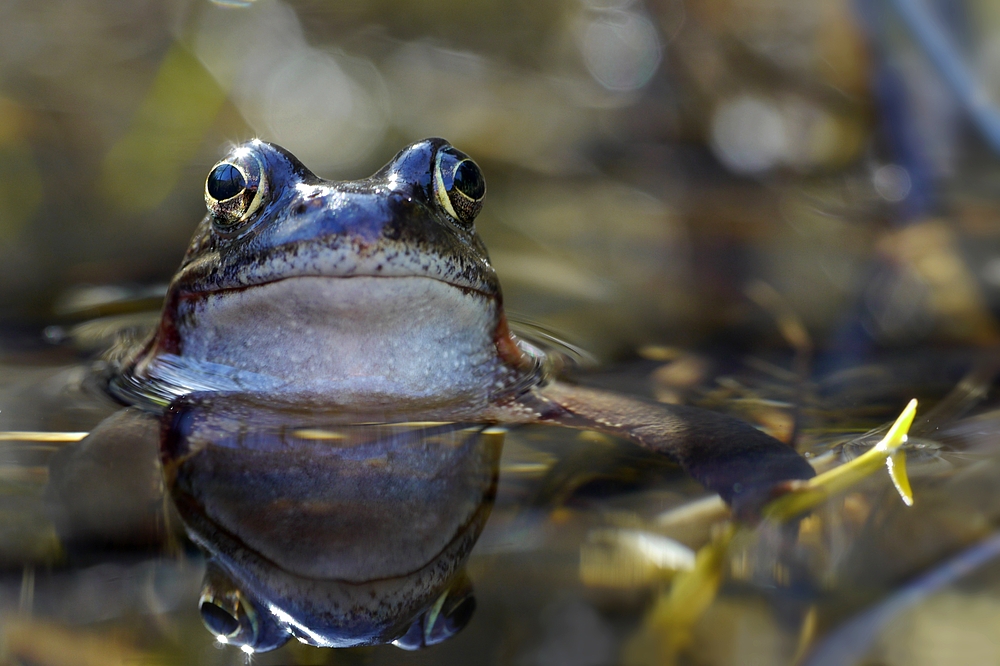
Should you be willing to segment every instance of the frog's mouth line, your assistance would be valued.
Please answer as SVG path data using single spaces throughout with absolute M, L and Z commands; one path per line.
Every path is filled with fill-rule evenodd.
M 492 293 L 432 276 L 420 274 L 400 275 L 390 275 L 375 273 L 362 273 L 342 275 L 312 274 L 306 273 L 299 275 L 284 276 L 276 279 L 236 286 L 204 291 L 178 291 L 175 297 L 181 300 L 195 300 L 220 295 L 243 292 L 260 287 L 264 287 L 291 280 L 306 279 L 339 280 L 349 280 L 361 278 L 372 278 L 382 280 L 403 280 L 422 279 L 431 280 L 447 285 L 460 291 L 464 294 L 502 302 L 502 296 L 500 292 Z

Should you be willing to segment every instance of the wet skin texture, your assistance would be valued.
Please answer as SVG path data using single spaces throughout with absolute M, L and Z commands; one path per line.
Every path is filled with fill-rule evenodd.
M 282 148 L 256 140 L 235 149 L 211 171 L 205 192 L 209 213 L 200 224 L 169 290 L 156 336 L 123 363 L 111 389 L 126 402 L 141 402 L 140 393 L 165 401 L 199 391 L 261 391 L 343 409 L 368 418 L 392 418 L 393 412 L 420 412 L 427 417 L 502 423 L 542 422 L 599 430 L 621 436 L 670 457 L 728 502 L 746 506 L 755 503 L 780 481 L 812 477 L 812 467 L 790 448 L 737 419 L 693 408 L 658 404 L 557 382 L 544 375 L 541 353 L 511 335 L 505 319 L 499 282 L 473 223 L 486 189 L 475 163 L 441 139 L 429 139 L 409 145 L 371 178 L 336 183 L 318 178 Z

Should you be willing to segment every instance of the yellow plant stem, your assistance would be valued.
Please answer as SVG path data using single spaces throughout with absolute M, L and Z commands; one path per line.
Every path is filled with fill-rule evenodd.
M 817 476 L 805 483 L 802 488 L 794 490 L 774 500 L 765 506 L 762 512 L 763 517 L 779 521 L 787 521 L 817 506 L 830 497 L 845 491 L 876 471 L 884 463 L 894 484 L 902 499 L 908 506 L 914 503 L 905 465 L 905 451 L 899 448 L 907 441 L 907 433 L 914 419 L 917 403 L 914 398 L 906 407 L 880 442 L 857 458 Z
M 0 441 L 43 442 L 49 443 L 70 442 L 76 442 L 85 438 L 90 433 L 84 432 L 51 432 L 29 431 L 0 431 Z

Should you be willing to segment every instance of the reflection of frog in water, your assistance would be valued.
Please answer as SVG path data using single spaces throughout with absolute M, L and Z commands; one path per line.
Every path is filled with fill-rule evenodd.
M 442 641 L 464 626 L 476 605 L 463 566 L 488 517 L 496 491 L 502 436 L 468 424 L 423 424 L 349 425 L 344 415 L 316 412 L 306 415 L 244 395 L 214 397 L 207 395 L 178 399 L 167 411 L 162 445 L 164 477 L 190 537 L 208 554 L 208 565 L 200 605 L 203 621 L 220 641 L 267 651 L 294 637 L 307 644 L 336 647 L 393 642 L 400 647 L 416 648 Z
M 258 139 L 235 149 L 210 172 L 206 185 L 208 210 L 169 289 L 159 326 L 144 346 L 118 353 L 110 365 L 109 388 L 122 402 L 163 406 L 186 394 L 252 394 L 307 408 L 332 409 L 364 422 L 419 418 L 483 424 L 550 423 L 595 429 L 629 439 L 679 462 L 692 476 L 736 506 L 750 506 L 780 480 L 810 478 L 813 469 L 790 448 L 737 419 L 693 408 L 658 404 L 561 383 L 551 378 L 544 353 L 510 333 L 504 313 L 499 282 L 473 224 L 486 192 L 479 166 L 441 139 L 429 139 L 409 146 L 367 180 L 335 183 L 317 178 L 286 151 Z M 222 636 L 227 627 L 253 646 L 255 639 L 241 631 L 238 610 L 210 600 L 203 608 L 207 624 Z M 392 640 L 414 617 L 408 605 L 406 621 L 359 641 Z M 319 644 L 288 621 L 278 621 L 288 634 Z M 219 474 L 239 462 L 231 451 Z M 290 554 L 297 544 L 282 540 Z M 192 484 L 184 496 L 198 495 Z

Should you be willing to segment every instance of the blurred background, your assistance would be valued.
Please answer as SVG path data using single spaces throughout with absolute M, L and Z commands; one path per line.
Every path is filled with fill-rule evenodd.
M 316 1 L 101 0 L 32 2 L 8 0 L 0 8 L 0 329 L 33 330 L 96 299 L 109 299 L 168 281 L 203 210 L 202 191 L 206 171 L 230 145 L 256 136 L 284 145 L 324 178 L 368 176 L 410 140 L 441 135 L 479 161 L 490 185 L 487 204 L 479 222 L 515 315 L 553 328 L 604 358 L 618 358 L 645 344 L 786 344 L 775 312 L 793 313 L 812 343 L 852 357 L 875 345 L 993 341 L 1000 298 L 1000 226 L 995 221 L 996 148 L 1000 147 L 1000 118 L 992 100 L 1000 70 L 1000 12 L 990 3 L 917 0 L 650 0 Z
M 9 429 L 87 430 L 99 421 L 95 412 L 54 416 L 16 381 L 45 376 L 55 397 L 67 376 L 31 366 L 78 361 L 71 349 L 46 356 L 46 328 L 156 302 L 204 212 L 203 187 L 208 170 L 230 146 L 256 136 L 285 146 L 321 177 L 350 180 L 371 174 L 410 141 L 442 135 L 481 164 L 490 190 L 477 226 L 488 245 L 514 318 L 549 329 L 613 366 L 591 381 L 666 401 L 686 401 L 741 414 L 809 454 L 851 456 L 852 437 L 891 419 L 911 396 L 944 405 L 913 427 L 916 508 L 907 514 L 884 477 L 802 522 L 797 541 L 747 527 L 753 545 L 734 548 L 729 583 L 701 621 L 656 615 L 671 592 L 659 563 L 649 564 L 648 533 L 703 548 L 719 530 L 718 514 L 691 525 L 670 512 L 703 492 L 678 474 L 654 482 L 629 470 L 662 468 L 593 434 L 524 429 L 509 433 L 495 515 L 469 565 L 482 604 L 466 634 L 434 651 L 405 655 L 389 647 L 333 653 L 294 646 L 254 663 L 473 663 L 479 655 L 501 664 L 801 663 L 807 648 L 828 631 L 839 648 L 870 643 L 833 629 L 858 613 L 880 599 L 909 594 L 908 581 L 989 535 L 1000 521 L 994 391 L 1000 295 L 1000 4 L 986 0 L 109 0 L 3 0 L 0 4 L 0 361 L 0 423 Z M 40 505 L 52 449 L 0 448 L 0 664 L 244 663 L 242 653 L 220 651 L 200 625 L 196 610 L 199 559 L 125 556 L 66 567 L 65 553 Z M 845 652 L 815 663 L 997 663 L 1000 574 L 994 552 L 992 568 L 894 620 L 866 662 Z M 755 580 L 754 558 L 771 563 L 806 551 L 807 575 L 775 570 Z M 682 623 L 688 644 L 657 647 L 671 621 Z M 644 552 L 620 567 L 618 547 Z M 985 408 L 979 417 L 960 420 L 974 404 Z M 541 519 L 522 522 L 526 504 Z

